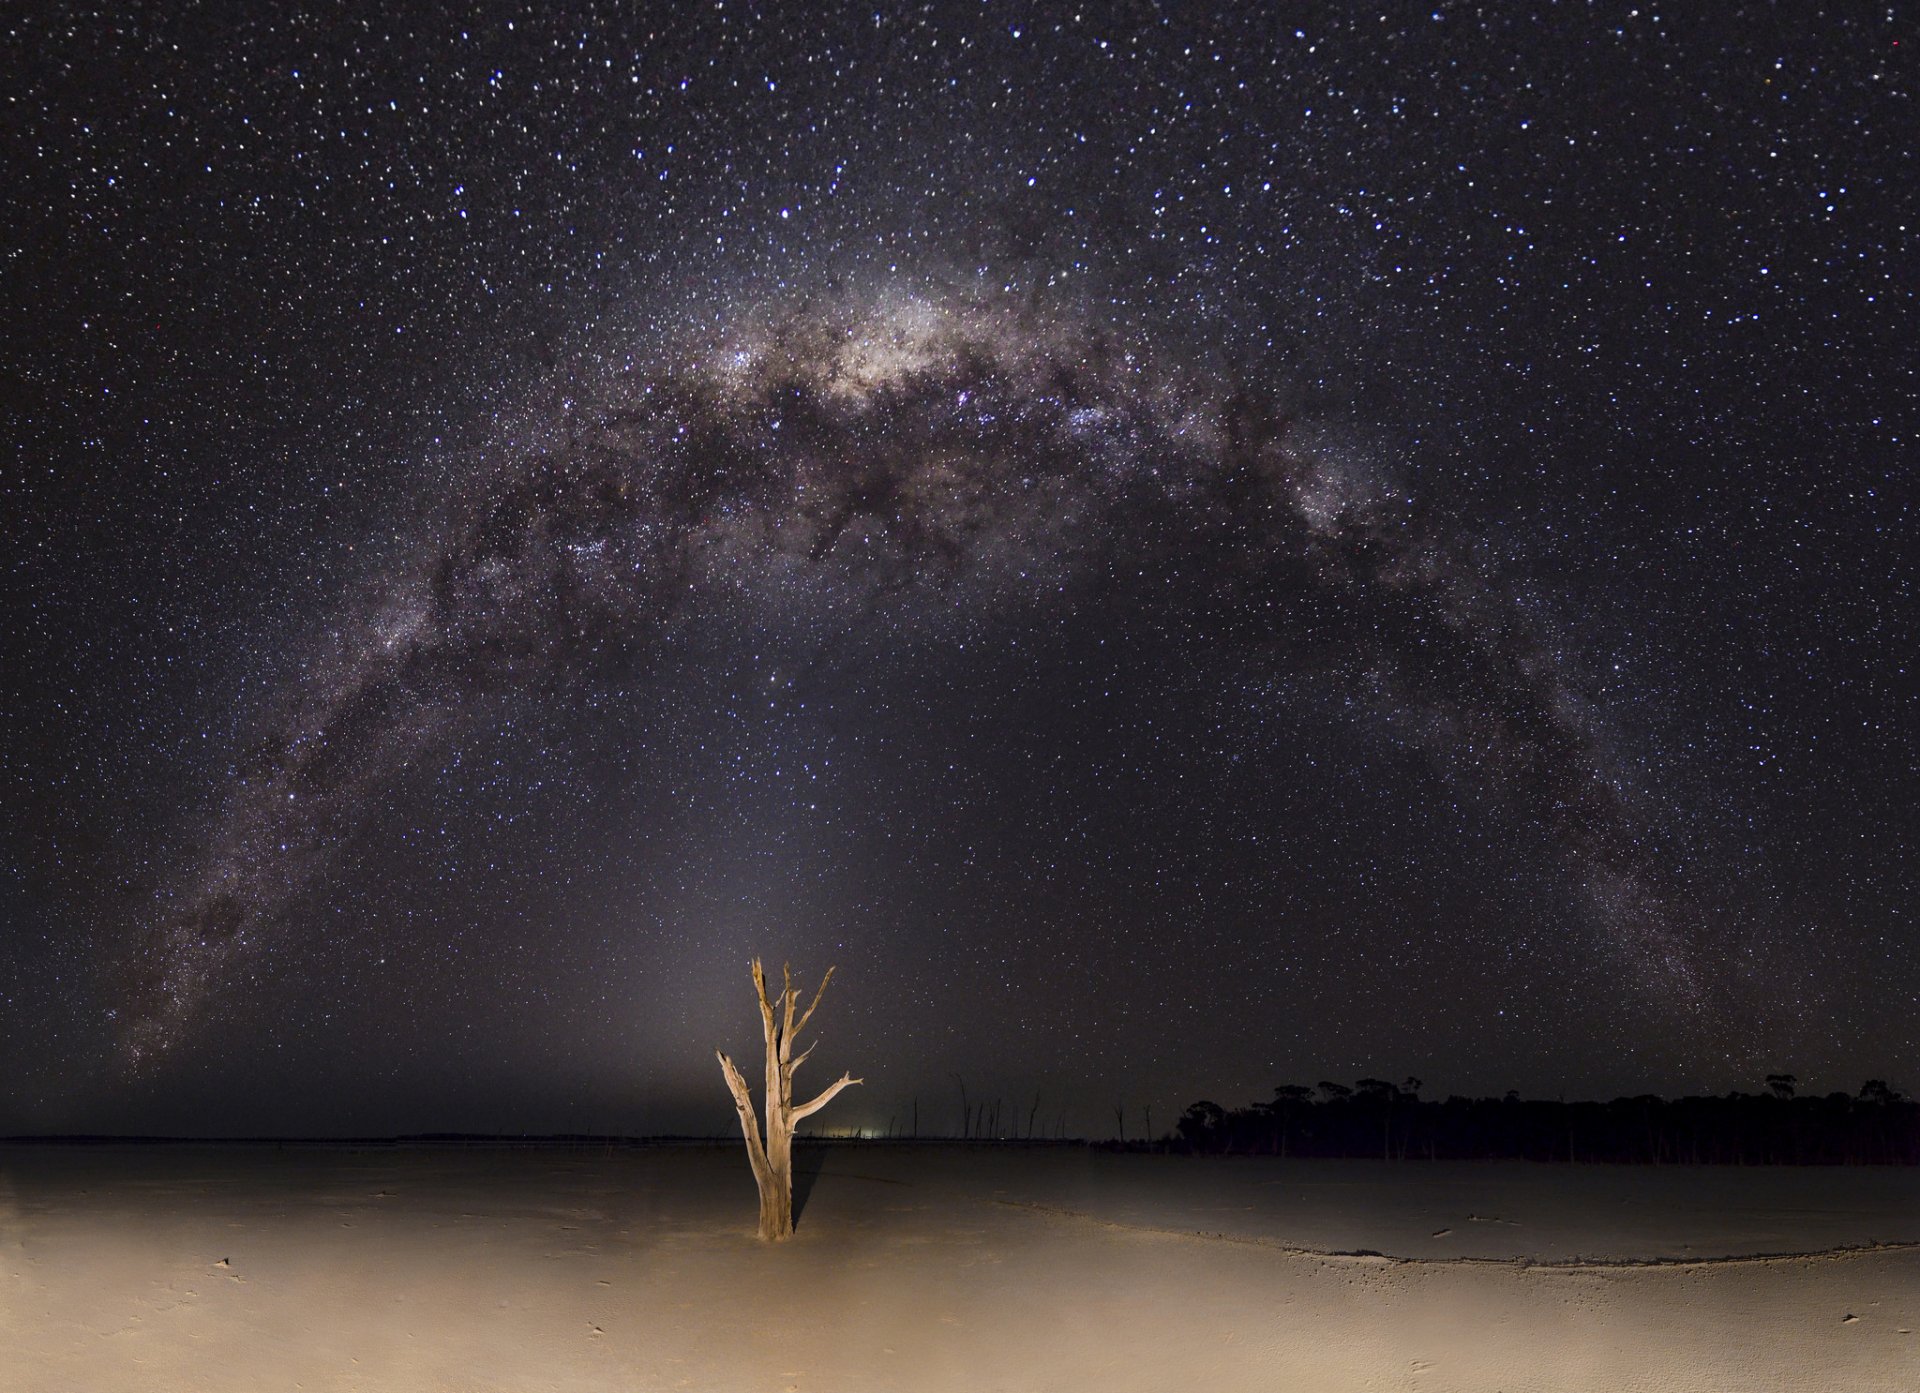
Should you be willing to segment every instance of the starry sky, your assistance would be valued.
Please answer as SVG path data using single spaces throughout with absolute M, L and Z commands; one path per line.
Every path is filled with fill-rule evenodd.
M 1282 1083 L 1418 1075 L 1436 1092 L 1585 1096 L 1752 1088 L 1779 1069 L 1822 1091 L 1911 1069 L 1920 986 L 1912 700 L 1916 307 L 1914 25 L 1873 6 L 760 6 L 18 6 L 4 21 L 0 492 L 8 543 L 0 751 L 0 1130 L 338 1134 L 431 1130 L 722 1130 L 732 1115 L 711 1050 L 755 1048 L 749 958 L 839 970 L 819 1021 L 818 1076 L 864 1075 L 819 1124 L 953 1130 L 964 1086 L 1058 1132 L 1161 1129 L 1198 1096 L 1238 1106 Z

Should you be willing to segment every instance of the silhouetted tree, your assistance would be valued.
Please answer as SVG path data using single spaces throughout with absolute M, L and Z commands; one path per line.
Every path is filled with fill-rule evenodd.
M 1355 1086 L 1358 1096 L 1370 1109 L 1379 1112 L 1381 1132 L 1382 1159 L 1392 1159 L 1393 1103 L 1400 1093 L 1395 1085 L 1388 1081 L 1375 1078 L 1364 1078 L 1357 1081 Z
M 1220 1136 L 1227 1117 L 1225 1109 L 1210 1100 L 1201 1100 L 1190 1105 L 1176 1124 L 1178 1133 L 1194 1149 L 1209 1149 Z
M 1313 1091 L 1305 1085 L 1280 1085 L 1275 1088 L 1273 1102 L 1268 1105 L 1271 1113 L 1277 1117 L 1279 1138 L 1278 1151 L 1282 1157 L 1288 1156 L 1291 1137 L 1291 1126 L 1295 1110 L 1308 1104 Z

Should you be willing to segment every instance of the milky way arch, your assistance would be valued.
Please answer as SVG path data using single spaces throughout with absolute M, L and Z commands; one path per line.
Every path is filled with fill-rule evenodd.
M 1123 594 L 1129 575 L 1189 572 L 1213 630 L 1335 672 L 1399 713 L 1437 767 L 1508 802 L 1551 834 L 1650 998 L 1696 1008 L 1703 994 L 1672 895 L 1654 872 L 1644 829 L 1617 788 L 1575 681 L 1527 608 L 1473 552 L 1470 535 L 1390 485 L 1385 470 L 1302 442 L 1281 395 L 1218 371 L 1168 368 L 1085 316 L 959 298 L 884 297 L 772 314 L 662 366 L 616 369 L 528 414 L 512 438 L 466 472 L 413 551 L 345 616 L 344 639 L 277 707 L 227 790 L 201 855 L 140 952 L 123 1037 L 134 1061 L 165 1053 L 270 935 L 403 765 L 449 738 L 489 695 L 563 684 L 595 663 L 640 661 L 693 597 L 719 586 L 835 585 L 877 604 L 916 590 L 958 591 L 983 604 L 1004 586 L 1076 586 Z

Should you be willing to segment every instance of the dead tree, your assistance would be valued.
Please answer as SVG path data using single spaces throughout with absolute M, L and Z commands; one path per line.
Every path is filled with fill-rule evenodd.
M 808 1103 L 795 1105 L 792 1096 L 793 1075 L 812 1051 L 812 1046 L 795 1057 L 792 1048 L 818 1005 L 834 972 L 830 967 L 807 1009 L 795 1020 L 798 993 L 792 983 L 790 967 L 783 967 L 783 989 L 776 1001 L 769 999 L 761 962 L 755 958 L 751 968 L 763 1025 L 765 1061 L 765 1140 L 754 1115 L 749 1089 L 737 1066 L 723 1051 L 716 1051 L 738 1113 L 760 1198 L 758 1236 L 765 1241 L 782 1241 L 792 1236 L 792 1138 L 795 1124 L 817 1112 L 846 1087 L 863 1082 L 845 1074 Z

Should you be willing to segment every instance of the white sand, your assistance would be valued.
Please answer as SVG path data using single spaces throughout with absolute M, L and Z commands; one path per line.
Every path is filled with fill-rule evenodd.
M 0 1391 L 83 1390 L 1008 1389 L 1899 1390 L 1920 1388 L 1920 1246 L 1920 1184 L 1912 1171 L 1558 1167 L 1264 1161 L 871 1147 L 828 1152 L 792 1243 L 771 1249 L 753 1241 L 753 1184 L 737 1149 L 590 1153 L 21 1147 L 0 1153 Z

